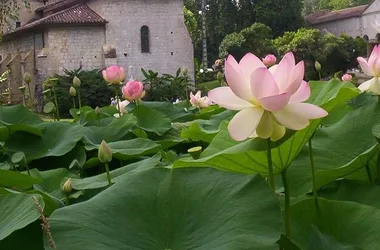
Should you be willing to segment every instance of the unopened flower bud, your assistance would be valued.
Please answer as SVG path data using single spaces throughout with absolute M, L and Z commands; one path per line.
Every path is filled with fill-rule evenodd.
M 270 67 L 274 65 L 275 63 L 276 65 L 277 59 L 273 54 L 269 54 L 264 57 L 266 58 L 263 58 L 263 62 L 265 66 Z
M 98 115 L 100 115 L 102 112 L 100 107 L 99 109 L 98 105 L 95 109 L 95 113 Z
M 72 180 L 70 177 L 64 184 L 62 188 L 63 192 L 67 193 L 68 194 L 72 192 Z
M 187 67 L 183 67 L 183 68 L 182 72 L 184 76 L 187 76 L 189 72 L 188 68 Z
M 342 77 L 342 81 L 344 81 L 351 82 L 352 80 L 352 75 L 348 74 L 344 74 Z
M 315 63 L 315 68 L 318 72 L 321 71 L 321 65 L 317 60 Z
M 28 84 L 30 83 L 32 79 L 31 80 L 31 75 L 27 72 L 25 72 L 23 78 L 24 82 Z
M 69 92 L 70 96 L 75 97 L 77 94 L 77 92 L 75 88 L 74 87 L 70 87 Z
M 112 159 L 112 154 L 111 150 L 105 141 L 103 140 L 99 147 L 98 153 L 98 157 L 101 163 L 109 163 Z
M 81 81 L 76 75 L 73 79 L 73 85 L 75 88 L 79 88 L 81 84 Z

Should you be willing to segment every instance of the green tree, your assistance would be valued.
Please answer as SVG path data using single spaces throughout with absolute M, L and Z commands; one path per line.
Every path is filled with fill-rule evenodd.
M 254 23 L 249 27 L 244 29 L 239 33 L 233 33 L 226 36 L 222 42 L 219 49 L 220 51 L 220 57 L 224 57 L 230 54 L 234 56 L 239 61 L 246 53 L 250 52 L 260 57 L 264 57 L 266 54 L 271 53 L 276 54 L 276 50 L 273 45 L 272 38 L 272 33 L 271 29 L 267 26 L 263 24 L 259 23 Z
M 201 33 L 199 28 L 198 27 L 198 23 L 195 16 L 192 11 L 188 10 L 185 6 L 184 9 L 184 13 L 185 23 L 188 30 L 192 39 L 193 43 L 194 44 L 198 44 L 200 39 Z
M 303 6 L 301 0 L 261 0 L 256 3 L 255 8 L 256 22 L 262 23 L 270 27 L 273 31 L 275 36 L 282 35 L 286 31 L 293 31 L 303 26 L 304 21 L 301 13 Z
M 18 11 L 22 8 L 30 6 L 28 0 L 0 0 L 0 40 L 3 33 L 5 27 L 10 26 L 11 22 L 17 20 L 18 18 Z

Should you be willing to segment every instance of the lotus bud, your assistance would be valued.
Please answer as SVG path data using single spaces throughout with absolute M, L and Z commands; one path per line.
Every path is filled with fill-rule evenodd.
M 27 84 L 29 84 L 30 83 L 32 79 L 31 80 L 31 75 L 27 72 L 25 72 L 23 78 L 24 82 Z
M 317 60 L 315 63 L 315 68 L 318 72 L 321 71 L 321 65 Z
M 221 59 L 217 59 L 214 64 L 215 64 L 216 67 L 218 67 L 222 66 L 223 63 Z
M 81 81 L 76 75 L 73 79 L 73 84 L 74 88 L 79 88 L 81 84 Z
M 105 141 L 103 140 L 99 147 L 98 153 L 98 157 L 101 163 L 109 163 L 112 159 L 112 154 L 111 150 Z
M 132 101 L 140 99 L 144 97 L 145 95 L 144 87 L 142 83 L 137 81 L 129 81 L 122 89 L 123 97 L 129 101 Z
M 189 72 L 188 68 L 187 67 L 183 67 L 183 68 L 182 72 L 184 76 L 187 76 Z
M 98 107 L 98 105 L 95 109 L 95 113 L 98 115 L 100 115 L 102 112 L 101 108 Z
M 26 86 L 22 86 L 18 88 L 22 94 L 25 94 Z
M 104 80 L 110 84 L 120 84 L 125 81 L 126 77 L 126 74 L 123 67 L 120 67 L 116 65 L 113 65 L 106 68 L 106 69 L 102 71 L 102 73 Z
M 217 74 L 217 79 L 218 81 L 222 81 L 224 77 L 223 73 L 219 71 Z
M 342 81 L 344 81 L 351 82 L 352 80 L 352 75 L 348 74 L 344 74 L 342 77 Z
M 77 94 L 77 92 L 75 88 L 74 87 L 70 87 L 69 92 L 70 96 L 75 97 Z
M 67 193 L 68 194 L 72 192 L 72 180 L 70 177 L 64 184 L 62 188 L 63 192 Z
M 264 57 L 266 58 L 263 58 L 263 62 L 265 66 L 270 67 L 274 65 L 275 63 L 276 65 L 277 59 L 274 55 L 270 54 L 269 54 Z

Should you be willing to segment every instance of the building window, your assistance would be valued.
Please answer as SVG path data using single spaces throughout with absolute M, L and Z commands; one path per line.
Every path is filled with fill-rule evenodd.
M 142 26 L 141 29 L 141 52 L 144 53 L 148 53 L 150 52 L 149 35 L 149 27 L 147 26 Z

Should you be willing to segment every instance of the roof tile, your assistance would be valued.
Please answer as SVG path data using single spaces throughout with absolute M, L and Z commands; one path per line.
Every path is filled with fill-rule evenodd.
M 368 3 L 367 5 L 363 5 L 355 7 L 334 11 L 324 10 L 316 12 L 307 16 L 306 15 L 306 20 L 311 24 L 313 25 L 323 23 L 354 17 L 359 16 L 365 11 L 368 6 Z

